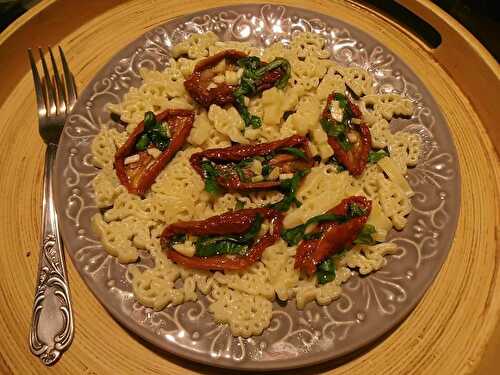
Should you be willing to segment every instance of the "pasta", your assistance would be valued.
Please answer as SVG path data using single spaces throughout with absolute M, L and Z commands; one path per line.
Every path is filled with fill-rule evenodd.
M 330 50 L 322 37 L 312 33 L 296 33 L 288 46 L 278 42 L 264 49 L 245 43 L 220 41 L 215 34 L 209 32 L 202 35 L 195 34 L 172 48 L 173 57 L 164 72 L 140 69 L 143 84 L 138 88 L 131 88 L 120 103 L 109 103 L 107 109 L 128 124 L 124 132 L 105 125 L 92 142 L 93 164 L 100 169 L 92 184 L 97 206 L 104 211 L 92 217 L 92 226 L 106 251 L 128 267 L 128 274 L 136 299 L 144 305 L 159 311 L 167 306 L 197 300 L 199 292 L 208 296 L 210 303 L 209 310 L 217 322 L 228 324 L 233 335 L 247 337 L 261 334 L 270 324 L 274 300 L 295 300 L 298 308 L 303 309 L 312 301 L 325 306 L 341 295 L 343 283 L 356 273 L 365 275 L 384 267 L 386 254 L 392 254 L 398 249 L 394 243 L 384 242 L 392 228 L 403 230 L 412 207 L 410 199 L 414 193 L 405 178 L 407 168 L 417 165 L 422 141 L 418 135 L 402 132 L 391 133 L 389 123 L 394 116 L 410 116 L 413 112 L 412 101 L 395 94 L 375 94 L 373 77 L 365 69 L 341 66 L 329 60 Z M 204 271 L 186 268 L 174 263 L 165 256 L 160 244 L 160 234 L 166 225 L 182 220 L 200 220 L 232 210 L 240 203 L 247 208 L 261 207 L 279 201 L 284 195 L 278 191 L 267 191 L 213 195 L 204 190 L 204 182 L 188 162 L 193 153 L 212 148 L 227 147 L 234 143 L 249 144 L 279 140 L 292 135 L 306 136 L 310 141 L 310 152 L 321 161 L 313 167 L 301 183 L 296 196 L 303 205 L 290 208 L 284 219 L 284 226 L 288 228 L 299 225 L 337 205 L 342 199 L 354 195 L 362 195 L 372 200 L 372 210 L 367 223 L 375 228 L 372 238 L 381 243 L 375 245 L 357 244 L 336 258 L 334 280 L 324 284 L 299 272 L 294 266 L 297 245 L 290 246 L 281 239 L 265 250 L 260 260 L 242 271 Z M 235 49 L 271 62 L 276 58 L 286 58 L 291 64 L 291 77 L 284 89 L 270 88 L 259 96 L 244 99 L 249 111 L 262 119 L 262 127 L 247 127 L 235 107 L 212 105 L 206 108 L 199 106 L 188 94 L 183 84 L 185 78 L 191 74 L 196 63 L 207 57 L 228 49 Z M 115 153 L 148 111 L 160 112 L 168 108 L 190 109 L 196 112 L 193 128 L 183 149 L 176 154 L 143 197 L 129 193 L 119 182 L 113 166 Z M 328 162 L 334 153 L 320 120 L 327 98 L 332 92 L 344 93 L 347 87 L 358 96 L 363 118 L 370 130 L 373 148 L 387 150 L 385 156 L 370 164 L 358 178 Z M 223 63 L 217 65 L 216 80 L 234 85 L 239 82 L 243 71 L 225 72 Z M 185 243 L 173 246 L 180 253 L 191 257 L 195 251 L 193 239 L 189 237 Z M 151 266 L 135 263 L 143 253 L 154 262 Z M 251 167 L 260 174 L 262 166 L 259 162 Z

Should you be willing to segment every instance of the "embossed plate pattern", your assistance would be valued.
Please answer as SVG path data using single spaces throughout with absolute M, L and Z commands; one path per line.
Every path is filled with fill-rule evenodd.
M 444 119 L 435 101 L 417 77 L 390 51 L 364 32 L 335 18 L 291 7 L 264 5 L 241 5 L 210 10 L 172 20 L 145 34 L 118 53 L 96 76 L 82 93 L 66 125 L 57 154 L 56 171 L 57 206 L 66 247 L 76 267 L 90 288 L 110 313 L 125 326 L 162 349 L 199 362 L 222 367 L 257 370 L 299 367 L 343 356 L 373 341 L 397 325 L 415 306 L 439 270 L 449 250 L 458 219 L 460 188 L 457 155 Z M 215 324 L 207 308 L 206 298 L 156 312 L 142 306 L 134 300 L 130 284 L 125 277 L 125 268 L 105 252 L 90 227 L 90 217 L 99 210 L 95 206 L 90 182 L 98 171 L 90 162 L 90 144 L 102 125 L 110 121 L 109 114 L 104 108 L 105 102 L 117 102 L 130 87 L 140 85 L 139 67 L 162 69 L 168 63 L 170 47 L 193 33 L 201 33 L 212 30 L 226 40 L 250 41 L 264 46 L 279 40 L 287 41 L 295 31 L 310 31 L 318 33 L 327 38 L 333 59 L 343 64 L 361 66 L 374 74 L 378 93 L 397 92 L 413 100 L 417 109 L 412 119 L 391 121 L 391 129 L 419 133 L 425 142 L 418 166 L 409 171 L 409 181 L 416 193 L 412 200 L 414 208 L 405 231 L 392 233 L 391 240 L 399 245 L 398 253 L 388 257 L 388 265 L 381 270 L 366 277 L 353 277 L 344 286 L 344 296 L 328 306 L 321 307 L 311 302 L 304 311 L 298 311 L 293 300 L 284 306 L 275 303 L 271 325 L 261 336 L 245 339 L 232 337 L 227 327 Z

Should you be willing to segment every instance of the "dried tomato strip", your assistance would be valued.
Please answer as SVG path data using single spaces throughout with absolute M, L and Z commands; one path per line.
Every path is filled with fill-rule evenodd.
M 201 105 L 207 107 L 213 104 L 221 106 L 234 103 L 235 99 L 233 93 L 239 85 L 230 85 L 226 83 L 219 83 L 215 87 L 209 88 L 210 80 L 216 74 L 209 71 L 224 59 L 235 65 L 238 59 L 248 57 L 245 53 L 234 50 L 225 50 L 203 60 L 197 63 L 191 75 L 185 80 L 184 85 L 186 89 L 193 99 Z
M 371 211 L 371 201 L 361 196 L 353 196 L 345 199 L 326 213 L 341 216 L 347 216 L 349 213 L 349 206 L 354 203 L 360 207 L 365 213 L 361 216 L 354 217 L 345 222 L 324 222 L 318 225 L 314 232 L 321 233 L 320 239 L 303 240 L 298 246 L 295 258 L 295 267 L 304 270 L 309 276 L 316 272 L 317 265 L 328 257 L 350 245 L 356 238 L 366 222 Z
M 161 236 L 162 247 L 167 251 L 167 257 L 176 263 L 191 268 L 209 270 L 240 270 L 246 268 L 260 259 L 265 249 L 279 240 L 282 227 L 283 216 L 280 212 L 269 208 L 255 208 L 253 209 L 244 209 L 215 216 L 205 220 L 197 221 L 179 222 L 166 227 Z M 169 243 L 169 239 L 178 234 L 187 234 L 199 236 L 206 235 L 217 235 L 240 234 L 244 233 L 249 230 L 258 213 L 264 218 L 270 220 L 271 229 L 253 244 L 246 255 L 228 256 L 218 255 L 210 257 L 203 257 L 197 256 L 189 257 L 179 253 L 172 248 Z
M 366 166 L 368 159 L 368 155 L 372 147 L 372 143 L 370 131 L 367 125 L 363 123 L 359 124 L 353 124 L 353 130 L 359 135 L 359 140 L 355 143 L 351 143 L 352 147 L 346 151 L 342 146 L 342 145 L 336 137 L 328 136 L 328 142 L 334 152 L 336 158 L 341 164 L 345 166 L 352 175 L 357 176 L 363 172 Z M 323 112 L 323 118 L 333 122 L 329 108 L 331 104 L 335 99 L 335 94 L 333 93 L 328 96 L 326 105 Z M 362 119 L 362 113 L 357 105 L 353 103 L 347 98 L 350 110 L 353 115 L 353 118 Z
M 204 159 L 217 163 L 238 162 L 248 158 L 259 156 L 265 156 L 286 147 L 294 147 L 303 151 L 306 156 L 306 160 L 300 159 L 292 155 L 278 155 L 269 162 L 272 165 L 281 167 L 287 165 L 293 167 L 293 163 L 298 163 L 304 169 L 312 167 L 313 161 L 309 148 L 309 142 L 307 138 L 303 136 L 295 135 L 281 140 L 253 145 L 237 145 L 225 148 L 221 148 L 209 149 L 192 155 L 190 159 L 190 163 L 200 176 L 204 177 L 203 173 L 202 164 Z M 227 177 L 221 176 L 217 177 L 217 182 L 229 191 L 263 189 L 267 189 L 276 187 L 280 185 L 280 181 L 245 182 L 240 180 L 237 175 L 233 174 Z M 287 173 L 292 171 L 289 169 L 284 169 Z
M 137 194 L 142 196 L 153 183 L 155 179 L 173 157 L 179 149 L 181 149 L 190 133 L 194 120 L 194 112 L 189 110 L 177 109 L 168 109 L 155 116 L 157 122 L 167 121 L 172 136 L 168 147 L 161 153 L 157 159 L 141 157 L 148 154 L 145 152 L 141 152 L 140 165 L 134 174 L 128 173 L 125 163 L 125 159 L 129 156 L 136 154 L 135 147 L 137 141 L 144 131 L 144 122 L 139 123 L 127 140 L 119 149 L 115 155 L 115 167 L 117 175 L 122 185 L 124 185 L 130 193 Z

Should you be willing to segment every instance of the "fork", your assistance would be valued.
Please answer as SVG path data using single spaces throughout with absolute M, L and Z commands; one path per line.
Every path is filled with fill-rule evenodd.
M 37 105 L 39 124 L 39 132 L 46 145 L 45 161 L 42 222 L 42 234 L 38 272 L 30 335 L 30 348 L 32 353 L 40 358 L 43 363 L 48 366 L 54 364 L 71 344 L 74 335 L 73 316 L 65 265 L 62 243 L 59 232 L 57 217 L 53 196 L 53 169 L 58 142 L 67 116 L 75 104 L 77 96 L 74 78 L 69 69 L 63 50 L 59 46 L 59 51 L 64 74 L 60 76 L 52 50 L 48 49 L 53 72 L 51 77 L 45 60 L 43 50 L 39 47 L 39 52 L 43 71 L 42 80 L 40 78 L 32 51 L 28 48 L 28 54 L 33 76 Z

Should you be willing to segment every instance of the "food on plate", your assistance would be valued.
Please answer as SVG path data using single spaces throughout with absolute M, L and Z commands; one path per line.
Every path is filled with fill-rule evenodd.
M 127 140 L 117 151 L 115 157 L 115 169 L 120 182 L 132 193 L 143 195 L 166 165 L 184 144 L 193 125 L 194 113 L 188 110 L 168 109 L 157 115 L 150 111 L 145 113 L 144 120 L 138 124 Z
M 322 126 L 328 137 L 328 142 L 334 152 L 336 159 L 344 166 L 355 176 L 360 175 L 366 166 L 372 145 L 370 131 L 367 125 L 362 122 L 362 114 L 358 107 L 345 95 L 341 93 L 335 92 L 329 95 L 320 121 Z
M 282 214 L 274 209 L 266 208 L 256 208 L 252 209 L 245 209 L 229 212 L 200 221 L 180 222 L 172 224 L 166 227 L 161 236 L 162 245 L 167 250 L 167 257 L 176 263 L 190 268 L 210 270 L 241 270 L 248 267 L 260 259 L 264 250 L 275 243 L 279 238 L 282 227 Z M 264 221 L 268 222 L 268 230 L 261 233 Z
M 287 211 L 291 204 L 296 202 L 294 195 L 300 181 L 313 165 L 313 160 L 308 147 L 308 138 L 301 136 L 295 135 L 284 139 L 267 143 L 262 143 L 251 145 L 237 145 L 225 148 L 210 149 L 193 154 L 190 159 L 192 166 L 205 181 L 205 190 L 211 193 L 220 193 L 223 189 L 230 192 L 265 189 L 281 189 L 286 194 L 285 199 L 275 205 L 280 211 Z
M 400 130 L 391 132 L 390 121 L 395 117 L 410 117 L 414 110 L 412 100 L 395 93 L 379 92 L 376 77 L 358 66 L 344 66 L 329 58 L 332 48 L 321 35 L 313 33 L 295 33 L 288 44 L 278 42 L 262 48 L 247 42 L 220 41 L 215 34 L 209 32 L 202 35 L 194 34 L 171 48 L 173 56 L 164 70 L 138 69 L 143 81 L 140 87 L 132 87 L 119 103 L 109 103 L 106 107 L 128 125 L 118 131 L 115 124 L 104 124 L 92 143 L 92 161 L 100 170 L 92 183 L 96 204 L 102 210 L 92 218 L 92 226 L 106 251 L 127 267 L 127 277 L 139 302 L 156 310 L 198 299 L 201 293 L 208 296 L 209 310 L 218 323 L 227 323 L 233 335 L 247 337 L 260 334 L 270 325 L 275 300 L 294 302 L 299 309 L 307 308 L 309 302 L 326 306 L 341 295 L 343 283 L 356 274 L 365 275 L 383 268 L 387 254 L 398 252 L 398 246 L 389 239 L 390 231 L 403 229 L 412 210 L 411 198 L 414 193 L 406 178 L 407 169 L 417 165 L 422 142 L 419 135 Z M 167 155 L 153 174 L 143 172 L 144 156 L 152 147 Z M 164 131 L 157 124 L 169 123 L 169 141 L 153 135 Z M 174 142 L 174 130 L 170 128 L 177 120 L 183 135 Z M 144 123 L 153 119 L 150 112 L 155 113 L 155 125 L 146 129 Z
M 235 50 L 224 50 L 197 63 L 192 73 L 184 82 L 186 89 L 195 101 L 205 107 L 215 104 L 222 106 L 229 104 L 234 104 L 238 110 L 246 126 L 257 128 L 261 126 L 261 118 L 249 113 L 245 101 L 245 97 L 255 96 L 268 89 L 274 87 L 282 89 L 286 86 L 290 75 L 290 65 L 286 59 L 276 58 L 269 64 L 262 61 L 256 56 L 248 56 L 243 52 Z
M 370 213 L 371 209 L 371 202 L 362 196 L 353 196 L 343 200 L 336 206 L 322 215 L 315 216 L 309 219 L 303 224 L 287 230 L 283 232 L 283 237 L 288 244 L 296 244 L 300 239 L 295 256 L 295 267 L 302 270 L 309 275 L 316 273 L 318 266 L 321 270 L 321 263 L 326 261 L 331 262 L 328 258 L 336 253 L 348 250 L 362 231 Z M 310 225 L 316 225 L 316 228 L 309 232 L 305 233 Z

